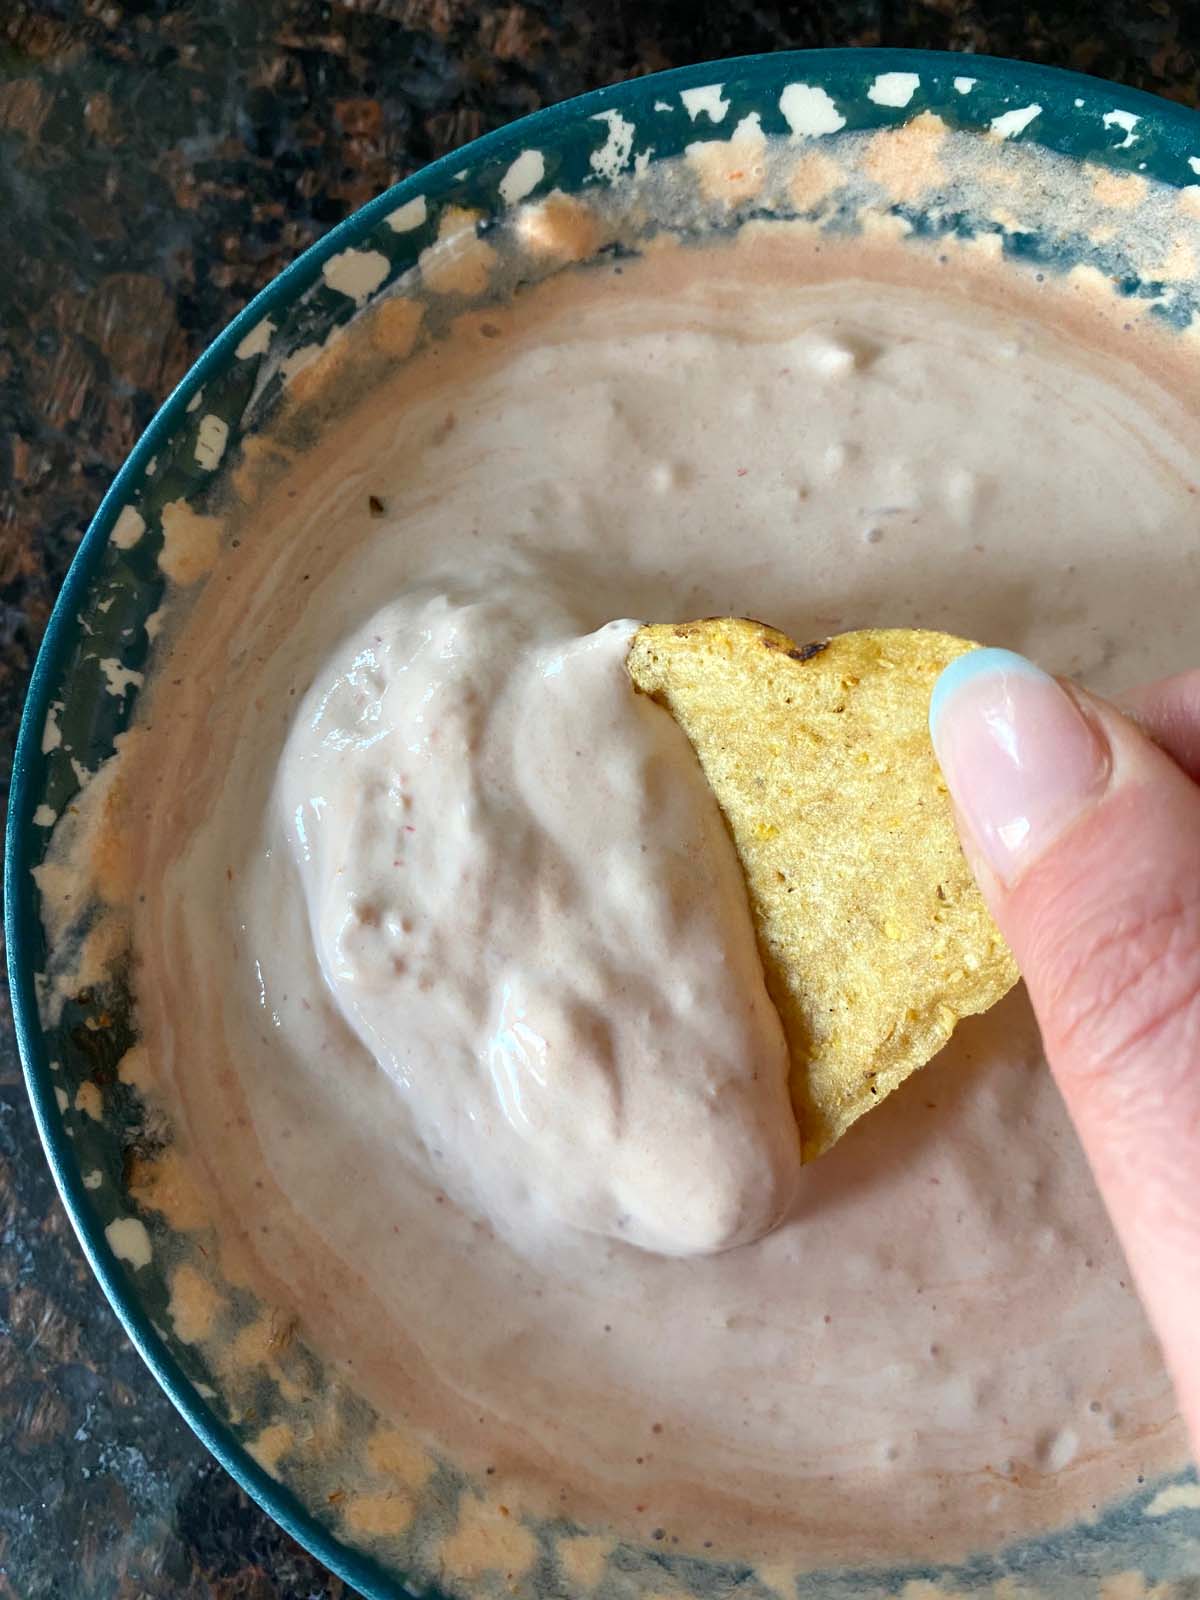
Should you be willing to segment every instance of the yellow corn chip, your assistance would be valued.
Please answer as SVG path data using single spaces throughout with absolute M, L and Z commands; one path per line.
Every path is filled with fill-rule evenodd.
M 943 1047 L 960 1017 L 988 1009 L 1014 985 L 1019 973 L 965 863 L 927 728 L 930 693 L 941 668 L 974 645 L 940 632 L 868 629 L 798 648 L 786 635 L 754 621 L 729 618 L 643 627 L 634 637 L 627 665 L 634 684 L 669 710 L 691 741 L 728 825 L 744 871 L 769 991 L 781 1017 L 792 1062 L 791 1086 L 805 1161 L 822 1154 L 862 1115 Z

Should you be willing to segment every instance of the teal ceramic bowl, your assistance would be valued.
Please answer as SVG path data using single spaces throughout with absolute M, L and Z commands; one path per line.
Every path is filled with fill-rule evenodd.
M 39 981 L 49 957 L 34 872 L 46 852 L 49 828 L 133 717 L 149 644 L 144 624 L 159 603 L 163 580 L 156 562 L 164 503 L 209 494 L 217 475 L 205 440 L 221 435 L 225 460 L 278 401 L 286 356 L 324 340 L 360 308 L 322 269 L 347 249 L 378 253 L 375 293 L 385 293 L 436 237 L 439 216 L 450 206 L 476 208 L 485 229 L 519 194 L 585 190 L 643 164 L 679 155 L 698 137 L 719 138 L 752 114 L 767 134 L 797 137 L 795 87 L 802 86 L 808 135 L 831 139 L 904 123 L 925 112 L 1008 143 L 1034 143 L 1071 161 L 1188 189 L 1200 173 L 1200 117 L 1174 104 L 1085 77 L 999 60 L 927 53 L 849 50 L 762 56 L 711 63 L 622 84 L 543 111 L 444 158 L 363 208 L 288 268 L 221 334 L 166 401 L 104 498 L 65 582 L 33 674 L 18 744 L 6 841 L 6 929 L 17 1032 L 33 1108 L 54 1176 L 90 1262 L 134 1344 L 180 1411 L 219 1461 L 293 1536 L 350 1583 L 377 1600 L 439 1590 L 438 1573 L 420 1542 L 421 1504 L 410 1536 L 391 1550 L 353 1533 L 326 1500 L 274 1475 L 247 1447 L 263 1419 L 237 1421 L 193 1347 L 178 1341 L 165 1310 L 169 1291 L 153 1255 L 140 1255 L 136 1242 L 162 1232 L 162 1218 L 141 1212 L 128 1187 L 129 1153 L 146 1134 L 137 1095 L 114 1071 L 133 1037 L 126 1014 L 84 990 L 71 997 L 52 1024 L 39 1011 Z M 1146 1484 L 1088 1524 L 949 1566 L 816 1572 L 796 1579 L 795 1596 L 919 1600 L 952 1595 L 1032 1597 L 1200 1595 L 1200 1493 L 1190 1479 Z M 1160 282 L 1093 238 L 1075 242 L 943 210 L 933 217 L 896 203 L 910 231 L 992 231 L 996 249 L 1062 271 L 1088 263 L 1182 329 L 1194 316 L 1194 284 Z M 594 1590 L 600 1600 L 657 1590 L 676 1595 L 772 1594 L 751 1568 L 623 1545 L 609 1555 Z M 563 1595 L 571 1589 L 552 1559 L 556 1529 L 532 1528 L 540 1554 L 516 1592 Z M 433 1487 L 442 1512 L 466 1486 L 447 1468 Z M 79 1090 L 99 1085 L 99 1116 L 81 1109 Z M 727 105 L 717 129 L 709 110 L 712 84 Z M 147 535 L 132 543 L 121 531 L 143 524 Z M 504 1590 L 503 1575 L 478 1589 Z

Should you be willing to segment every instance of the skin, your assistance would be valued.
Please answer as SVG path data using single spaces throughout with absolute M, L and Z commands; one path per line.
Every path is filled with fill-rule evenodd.
M 1174 1379 L 1195 1454 L 1200 1452 L 1200 671 L 1192 671 L 1130 693 L 1117 708 L 1064 684 L 1109 752 L 1109 776 L 1066 829 L 1003 881 L 988 869 L 963 809 L 958 816 L 963 843 L 985 896 L 1022 969 L 1038 1017 L 1050 1065 L 1093 1169 Z

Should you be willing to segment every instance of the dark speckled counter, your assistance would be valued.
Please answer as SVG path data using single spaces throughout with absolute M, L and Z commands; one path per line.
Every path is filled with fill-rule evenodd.
M 726 54 L 793 47 L 875 43 L 982 51 L 1078 68 L 1195 104 L 1200 98 L 1200 7 L 1187 0 L 1028 5 L 1022 0 L 791 0 L 285 0 L 0 0 L 0 774 L 5 777 L 28 672 L 55 594 L 90 514 L 153 409 L 215 333 L 295 255 L 368 198 L 444 151 L 543 104 L 631 75 Z M 271 1524 L 205 1455 L 134 1354 L 88 1271 L 53 1191 L 26 1101 L 6 1006 L 0 1016 L 0 1600 L 302 1600 L 348 1593 Z

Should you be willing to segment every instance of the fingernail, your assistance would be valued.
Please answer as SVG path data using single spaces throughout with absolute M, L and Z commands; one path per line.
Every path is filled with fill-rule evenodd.
M 1021 655 L 998 649 L 980 649 L 957 658 L 939 675 L 930 704 L 930 728 L 935 750 L 960 819 L 993 874 L 1009 885 L 1073 822 L 1106 784 L 1110 766 L 1109 749 L 1070 695 L 1055 680 Z

